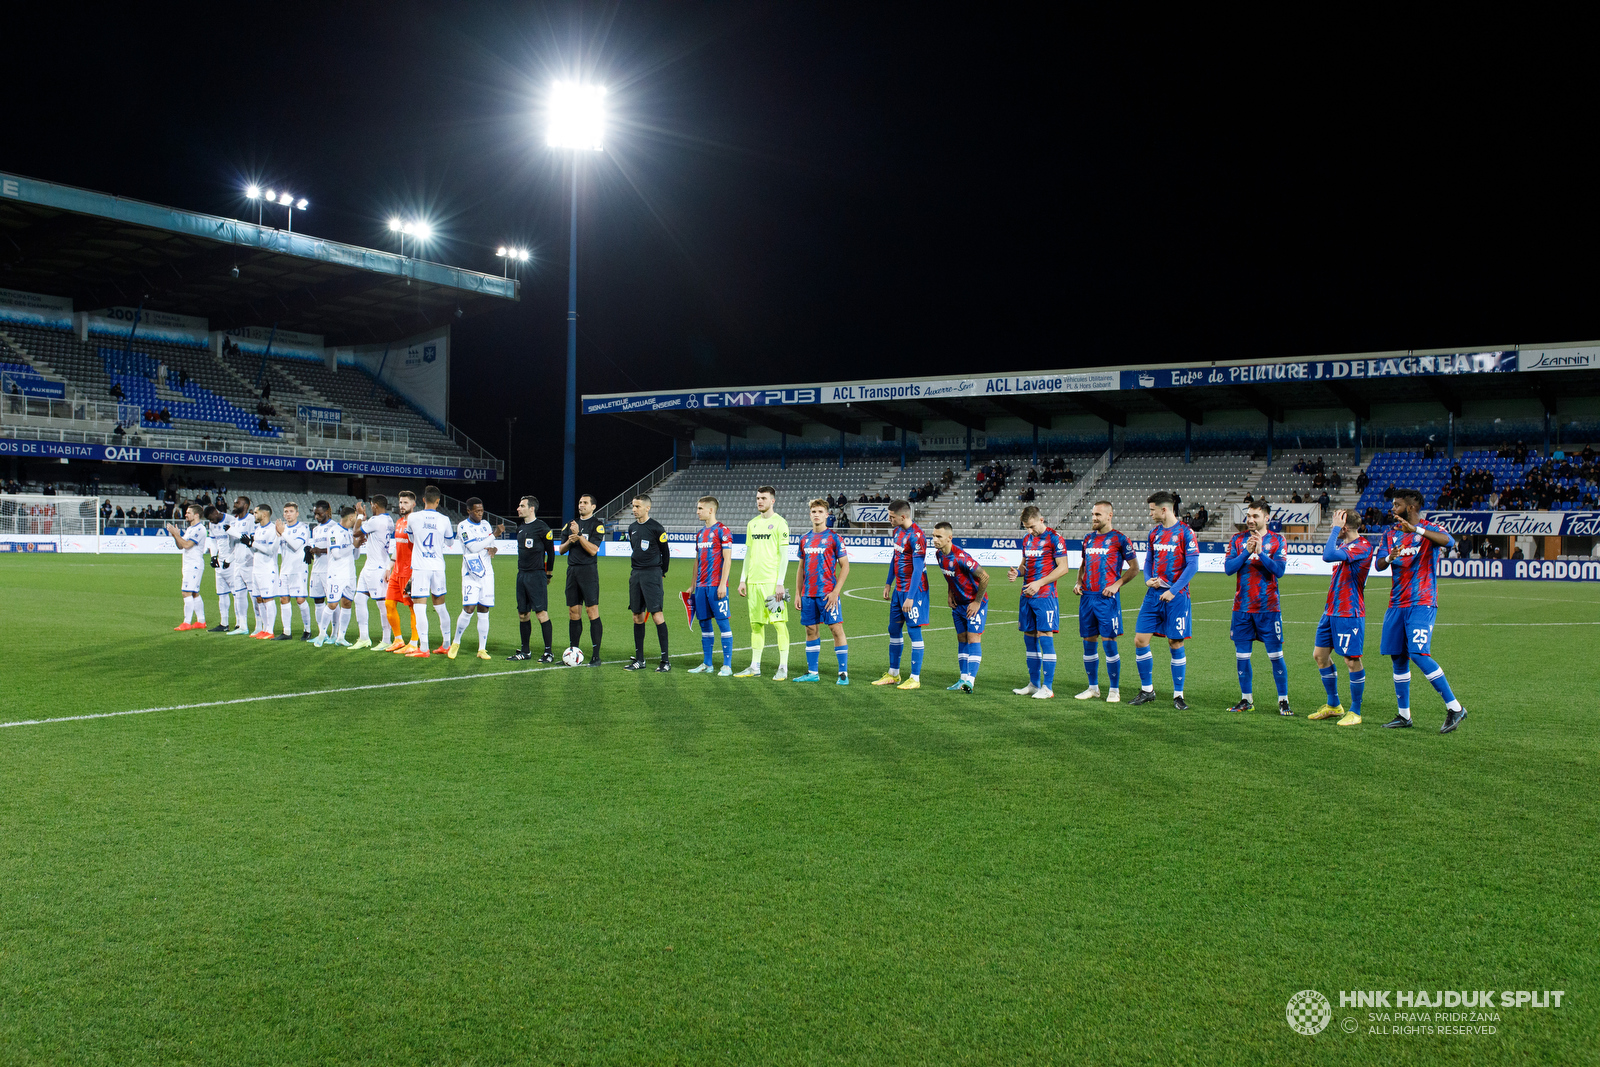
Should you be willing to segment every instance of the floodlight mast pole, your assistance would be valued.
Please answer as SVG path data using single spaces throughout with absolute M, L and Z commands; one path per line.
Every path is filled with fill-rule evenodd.
M 576 516 L 575 446 L 577 402 L 576 379 L 577 307 L 577 226 L 578 182 L 580 155 L 575 150 L 572 154 L 572 192 L 570 226 L 569 278 L 565 413 L 563 463 L 563 516 L 569 520 Z

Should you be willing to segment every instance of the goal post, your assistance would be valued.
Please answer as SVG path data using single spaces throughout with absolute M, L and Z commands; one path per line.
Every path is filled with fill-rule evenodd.
M 99 497 L 31 494 L 0 494 L 0 536 L 21 539 L 56 539 L 59 548 L 62 537 L 93 538 L 97 554 L 101 532 L 100 501 Z

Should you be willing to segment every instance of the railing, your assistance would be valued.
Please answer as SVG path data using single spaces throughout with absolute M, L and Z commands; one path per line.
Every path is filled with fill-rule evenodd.
M 1109 469 L 1114 459 L 1112 450 L 1108 448 L 1078 479 L 1064 501 L 1058 523 L 1066 521 L 1073 513 L 1093 492 L 1099 480 Z
M 504 469 L 503 461 L 495 457 L 469 436 L 452 424 L 446 423 L 446 429 L 451 439 L 471 457 L 493 467 L 503 475 Z
M 673 472 L 674 460 L 669 459 L 610 501 L 603 507 L 596 509 L 596 514 L 607 520 L 621 511 L 623 507 L 630 504 L 635 495 L 641 492 L 648 492 Z
M 442 495 L 442 502 L 445 509 L 451 513 L 466 517 L 468 512 L 467 504 L 462 500 L 446 495 Z M 509 531 L 514 531 L 519 524 L 518 520 L 502 516 L 486 509 L 485 518 L 492 525 L 505 525 Z
M 42 419 L 66 423 L 99 421 L 113 423 L 118 421 L 118 403 L 88 400 L 80 394 L 70 399 L 54 399 L 6 393 L 0 396 L 0 415 L 12 418 Z
M 386 451 L 410 451 L 409 430 L 345 422 L 335 423 L 297 420 L 295 434 L 297 444 L 310 447 L 333 447 L 326 442 L 348 442 L 351 449 Z

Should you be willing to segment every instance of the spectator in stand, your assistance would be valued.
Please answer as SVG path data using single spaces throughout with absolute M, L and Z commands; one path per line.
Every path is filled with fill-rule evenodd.
M 109 395 L 120 400 L 125 398 L 125 394 L 119 383 L 114 383 L 110 386 Z
M 1291 494 L 1290 503 L 1298 504 L 1303 503 L 1303 499 L 1299 493 L 1297 492 Z
M 1356 488 L 1358 493 L 1364 493 L 1364 492 L 1370 481 L 1365 470 L 1361 470 L 1356 477 Z
M 1328 486 L 1337 492 L 1342 486 L 1342 476 L 1337 467 L 1328 473 L 1327 480 Z
M 1454 462 L 1449 469 L 1449 479 L 1451 484 L 1459 484 L 1462 478 L 1463 470 L 1459 462 Z
M 1194 523 L 1190 528 L 1197 533 L 1204 529 L 1209 524 L 1209 512 L 1202 504 L 1195 513 Z
M 113 432 L 113 436 L 120 438 L 124 436 L 125 432 L 124 428 L 119 421 L 115 426 Z
M 43 491 L 43 495 L 50 496 L 57 495 L 55 486 L 53 482 L 47 482 L 44 486 Z
M 1247 508 L 1254 503 L 1254 498 L 1251 493 L 1247 492 L 1243 500 L 1243 504 Z
M 1430 438 L 1424 445 L 1422 453 L 1425 460 L 1433 460 L 1436 455 L 1435 446 Z
M 1513 451 L 1513 457 L 1516 463 L 1526 466 L 1529 454 L 1528 446 L 1522 441 L 1518 440 L 1515 445 Z
M 114 518 L 118 520 L 122 520 L 126 518 L 125 512 L 122 506 L 118 505 L 115 509 Z
M 266 418 L 263 416 L 258 419 L 257 430 L 260 432 L 265 433 L 270 432 L 271 428 Z
M 1331 499 L 1325 490 L 1317 499 L 1317 503 L 1324 512 L 1328 511 L 1331 505 Z

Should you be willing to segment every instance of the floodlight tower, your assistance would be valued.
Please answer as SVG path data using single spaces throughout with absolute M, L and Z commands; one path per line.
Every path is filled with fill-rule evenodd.
M 391 217 L 388 222 L 388 227 L 390 231 L 398 236 L 400 244 L 400 255 L 405 258 L 405 238 L 411 235 L 419 248 L 426 245 L 432 236 L 432 229 L 430 224 L 422 220 L 403 220 L 398 217 Z
M 571 202 L 566 387 L 563 462 L 563 516 L 569 519 L 576 515 L 575 445 L 577 404 L 576 365 L 577 290 L 577 231 L 578 167 L 582 151 L 603 151 L 605 88 L 576 82 L 557 82 L 551 89 L 547 142 L 550 147 L 572 150 L 572 198 Z
M 287 230 L 292 234 L 292 217 L 295 210 L 307 210 L 309 201 L 303 197 L 297 198 L 287 190 L 277 191 L 269 188 L 263 192 L 258 186 L 252 184 L 247 187 L 245 194 L 248 199 L 258 201 L 258 226 L 262 220 L 262 202 L 275 204 L 287 208 Z
M 496 255 L 503 260 L 503 277 L 509 277 L 509 266 L 511 262 L 526 263 L 530 258 L 530 251 L 525 248 L 501 245 L 497 248 Z

